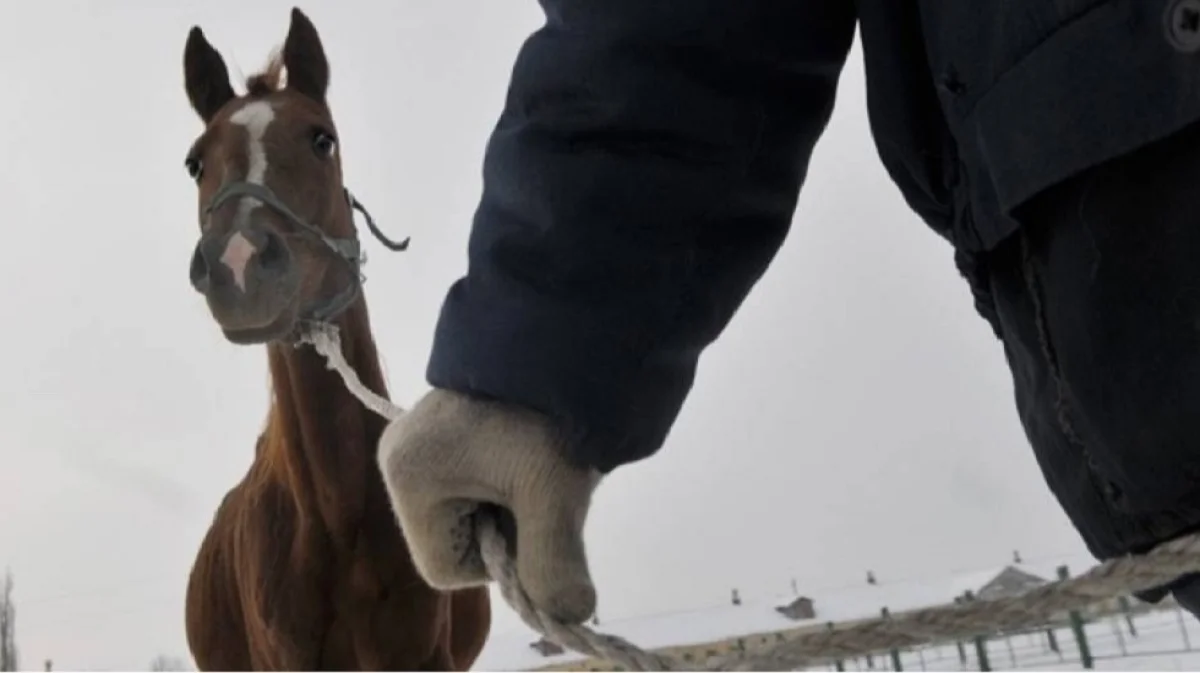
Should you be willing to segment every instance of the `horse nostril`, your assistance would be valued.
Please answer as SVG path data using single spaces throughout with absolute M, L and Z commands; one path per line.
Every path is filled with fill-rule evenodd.
M 286 268 L 289 261 L 289 254 L 281 238 L 273 232 L 267 231 L 265 241 L 257 254 L 258 264 L 262 269 L 270 271 L 282 270 Z
M 190 266 L 189 274 L 191 283 L 196 290 L 203 293 L 208 291 L 210 284 L 210 269 L 202 253 L 200 245 L 196 245 Z

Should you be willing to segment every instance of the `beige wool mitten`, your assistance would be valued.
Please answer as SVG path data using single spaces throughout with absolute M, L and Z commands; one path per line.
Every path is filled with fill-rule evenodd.
M 535 605 L 551 616 L 572 623 L 583 623 L 595 610 L 596 595 L 590 575 L 583 540 L 584 523 L 600 473 L 567 463 L 559 437 L 546 417 L 524 408 L 435 389 L 386 429 L 379 442 L 378 460 L 390 499 L 418 570 L 429 584 L 440 589 L 455 589 L 485 584 L 489 579 L 474 539 L 472 516 L 484 503 L 499 506 L 511 512 L 514 523 L 517 574 Z

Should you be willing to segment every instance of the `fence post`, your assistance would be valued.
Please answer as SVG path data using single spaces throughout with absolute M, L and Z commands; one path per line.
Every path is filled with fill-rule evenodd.
M 1059 654 L 1061 660 L 1061 652 L 1057 641 L 1055 629 L 1052 625 L 1046 632 L 1049 648 L 1054 652 Z
M 900 653 L 899 649 L 894 648 L 890 650 L 890 654 L 893 668 L 894 671 L 903 671 Z M 890 613 L 888 607 L 883 607 L 881 610 L 881 617 L 885 619 L 890 619 Z
M 1094 662 L 1087 639 L 1084 621 L 1079 611 L 1073 610 L 1068 613 L 1072 630 L 1078 646 L 1081 666 L 1085 669 L 1090 670 L 1094 668 Z M 1058 567 L 1057 571 L 1059 580 L 1066 580 L 1069 576 L 1069 570 L 1066 564 Z
M 1127 656 L 1128 654 L 1126 643 L 1118 618 L 1115 615 L 1111 617 L 1110 622 L 1122 656 Z
M 979 665 L 979 670 L 984 672 L 992 670 L 990 664 L 987 648 L 987 642 L 985 636 L 976 636 L 974 642 Z
M 1130 635 L 1136 638 L 1138 635 L 1130 602 L 1128 596 L 1120 596 L 1118 599 L 1118 605 L 1126 621 Z
M 1192 648 L 1183 612 L 1183 611 L 1177 604 L 1176 608 L 1177 620 L 1178 620 L 1186 650 L 1190 651 Z
M 845 672 L 845 666 L 844 662 L 841 658 L 837 658 L 834 663 L 836 671 L 841 672 Z M 827 629 L 831 632 L 835 630 L 835 624 L 832 620 L 827 623 Z
M 980 671 L 992 671 L 987 649 L 987 636 L 983 635 L 978 635 L 973 638 Z M 956 602 L 961 601 L 965 603 L 974 601 L 975 597 L 973 591 L 967 590 L 962 595 Z

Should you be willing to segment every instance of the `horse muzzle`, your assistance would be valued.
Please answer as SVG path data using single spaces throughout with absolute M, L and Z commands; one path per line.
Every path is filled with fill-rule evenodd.
M 237 332 L 267 328 L 293 309 L 291 305 L 299 290 L 300 280 L 295 258 L 284 239 L 263 223 L 253 222 L 224 232 L 211 230 L 202 236 L 194 249 L 189 274 L 192 287 L 204 296 L 214 317 L 226 332 Z

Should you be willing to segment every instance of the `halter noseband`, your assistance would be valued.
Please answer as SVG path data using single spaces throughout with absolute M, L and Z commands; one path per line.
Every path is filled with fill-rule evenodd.
M 356 234 L 349 237 L 333 237 L 298 215 L 280 199 L 265 185 L 243 181 L 231 181 L 223 185 L 211 198 L 203 213 L 206 218 L 231 199 L 239 197 L 250 197 L 266 205 L 294 225 L 300 234 L 306 234 L 318 240 L 341 260 L 349 266 L 351 273 L 350 285 L 325 301 L 317 304 L 301 315 L 300 324 L 326 324 L 345 311 L 358 296 L 365 278 L 360 269 L 367 262 Z M 370 231 L 380 243 L 390 250 L 399 252 L 407 249 L 410 237 L 396 243 L 382 233 L 367 210 L 347 189 L 343 188 L 344 196 L 351 210 L 352 222 L 354 210 L 362 214 Z

